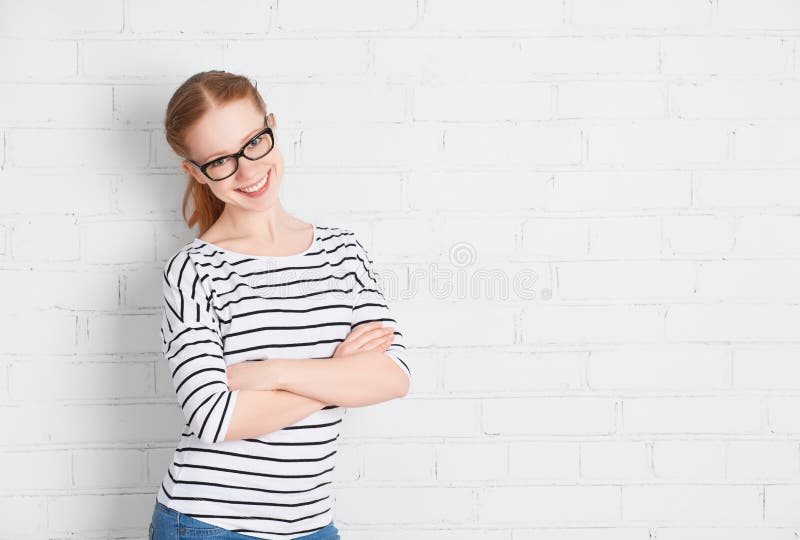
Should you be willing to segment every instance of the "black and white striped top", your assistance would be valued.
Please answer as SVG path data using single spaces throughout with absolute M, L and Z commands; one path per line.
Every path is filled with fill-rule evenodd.
M 255 256 L 236 253 L 195 238 L 179 249 L 164 265 L 162 334 L 163 350 L 186 425 L 157 495 L 158 502 L 211 525 L 259 538 L 288 540 L 309 535 L 330 523 L 334 517 L 331 491 L 341 422 L 347 408 L 332 404 L 285 428 L 253 438 L 225 441 L 239 390 L 228 390 L 226 366 L 245 361 L 273 358 L 328 358 L 356 325 L 377 320 L 395 328 L 395 342 L 384 352 L 411 378 L 403 335 L 378 284 L 372 260 L 351 229 L 314 226 L 314 241 L 303 253 L 287 256 Z

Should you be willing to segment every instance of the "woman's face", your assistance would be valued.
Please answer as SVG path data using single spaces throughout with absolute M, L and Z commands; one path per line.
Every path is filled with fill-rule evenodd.
M 189 149 L 189 158 L 201 166 L 226 154 L 232 154 L 237 152 L 252 139 L 254 135 L 265 127 L 264 115 L 247 99 L 243 99 L 210 110 L 187 133 L 187 145 Z M 276 139 L 275 146 L 265 157 L 252 161 L 243 156 L 239 158 L 238 168 L 234 174 L 220 181 L 211 181 L 195 166 L 186 160 L 182 161 L 182 167 L 191 174 L 196 181 L 207 184 L 215 196 L 226 204 L 229 210 L 231 205 L 249 210 L 261 210 L 271 207 L 277 200 L 283 173 L 283 158 Z M 258 185 L 266 177 L 266 186 L 251 195 L 245 193 L 240 189 Z M 273 114 L 268 114 L 269 127 L 275 130 L 275 120 Z

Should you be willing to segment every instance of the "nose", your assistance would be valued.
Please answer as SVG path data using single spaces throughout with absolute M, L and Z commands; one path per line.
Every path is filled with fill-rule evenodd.
M 239 158 L 237 174 L 241 181 L 256 180 L 261 170 L 262 171 L 266 171 L 267 167 L 267 163 L 263 159 L 254 161 L 249 160 L 242 156 Z

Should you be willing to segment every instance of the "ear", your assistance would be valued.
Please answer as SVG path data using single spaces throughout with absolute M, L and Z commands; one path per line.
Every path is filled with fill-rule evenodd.
M 208 183 L 208 179 L 192 164 L 189 161 L 184 159 L 181 164 L 182 168 L 187 172 L 199 183 L 204 184 Z
M 274 130 L 276 126 L 276 122 L 275 117 L 273 113 L 269 113 L 267 117 L 268 127 L 269 127 Z

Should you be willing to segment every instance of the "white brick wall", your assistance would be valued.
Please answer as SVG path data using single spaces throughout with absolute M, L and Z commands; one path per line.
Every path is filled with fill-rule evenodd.
M 360 0 L 249 0 L 223 12 L 219 2 L 134 0 L 0 0 L 0 411 L 0 538 L 144 538 L 157 490 L 182 422 L 158 345 L 159 271 L 166 257 L 192 237 L 178 215 L 184 179 L 163 136 L 163 111 L 174 88 L 193 72 L 220 67 L 255 78 L 279 124 L 278 138 L 287 163 L 282 196 L 289 211 L 309 221 L 356 229 L 381 268 L 395 309 L 404 323 L 416 378 L 409 397 L 349 413 L 337 471 L 337 524 L 347 540 L 792 540 L 800 536 L 800 142 L 800 2 L 796 0 L 501 0 L 399 0 L 389 3 Z

